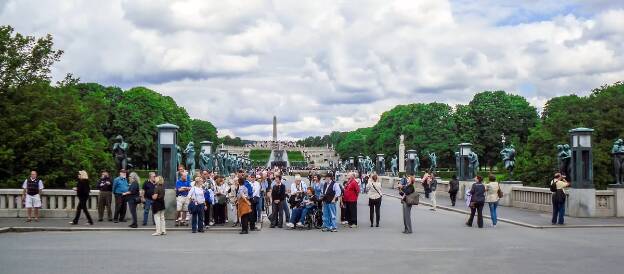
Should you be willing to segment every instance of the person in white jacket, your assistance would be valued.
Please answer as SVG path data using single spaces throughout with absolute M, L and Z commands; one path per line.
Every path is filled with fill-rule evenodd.
M 378 178 L 377 174 L 373 174 L 368 181 L 368 183 L 366 186 L 366 192 L 368 193 L 369 203 L 368 201 L 369 209 L 370 223 L 370 227 L 373 227 L 373 222 L 375 219 L 375 226 L 379 228 L 380 216 L 380 208 L 383 194 L 382 189 L 381 183 Z

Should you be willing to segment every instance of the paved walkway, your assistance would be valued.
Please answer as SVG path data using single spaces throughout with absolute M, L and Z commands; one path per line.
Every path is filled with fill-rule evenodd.
M 552 214 L 550 213 L 525 209 L 519 208 L 499 206 L 497 212 L 499 220 L 507 221 L 511 223 L 536 228 L 563 228 L 586 227 L 624 227 L 624 218 L 580 218 L 565 216 L 565 226 L 555 226 L 551 225 Z M 470 214 L 470 209 L 465 204 L 465 200 L 458 200 L 455 207 L 452 208 L 449 194 L 445 192 L 438 192 L 436 197 L 437 201 L 437 205 L 439 209 L 453 211 L 465 214 Z M 398 197 L 398 190 L 384 189 L 388 195 Z M 489 218 L 489 208 L 486 203 L 482 212 Z M 426 205 L 430 205 L 430 200 L 421 195 L 421 201 Z

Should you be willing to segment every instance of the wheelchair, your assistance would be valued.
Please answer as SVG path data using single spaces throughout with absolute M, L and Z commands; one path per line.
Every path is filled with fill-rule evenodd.
M 305 221 L 303 225 L 303 227 L 307 228 L 307 230 L 311 230 L 312 228 L 319 229 L 322 227 L 322 212 L 318 207 L 314 207 L 313 209 L 308 212 L 304 219 Z

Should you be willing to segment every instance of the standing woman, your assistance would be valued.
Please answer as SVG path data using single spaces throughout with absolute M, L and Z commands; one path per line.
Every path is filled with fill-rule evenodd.
M 108 218 L 108 222 L 113 221 L 111 208 L 112 194 L 112 183 L 108 172 L 104 170 L 101 174 L 101 178 L 98 182 L 97 187 L 99 191 L 98 204 L 98 220 L 99 222 L 103 221 L 104 211 L 107 208 Z
M 140 194 L 139 181 L 140 179 L 136 172 L 131 172 L 129 178 L 129 183 L 130 183 L 128 191 L 124 194 L 124 198 L 127 202 L 132 218 L 132 223 L 128 226 L 132 228 L 137 228 L 137 205 L 141 202 L 140 198 Z
M 162 176 L 157 176 L 155 180 L 155 187 L 154 192 L 151 197 L 153 202 L 152 205 L 152 211 L 154 215 L 155 224 L 156 228 L 156 232 L 151 235 L 155 236 L 166 235 L 165 214 L 165 202 L 164 198 L 165 194 L 164 184 L 164 180 Z
M 495 229 L 497 222 L 497 209 L 499 201 L 499 196 L 500 186 L 498 182 L 496 182 L 496 176 L 492 175 L 489 175 L 489 182 L 486 187 L 486 194 L 485 201 L 488 205 L 490 210 L 490 214 L 492 222 L 492 225 Z
M 402 204 L 402 208 L 404 227 L 404 231 L 401 233 L 407 234 L 412 234 L 411 213 L 412 205 L 408 204 L 406 200 L 408 195 L 413 194 L 416 190 L 414 184 L 416 180 L 413 176 L 409 176 L 407 180 L 407 185 L 398 184 L 399 192 L 402 198 L 401 200 Z
M 237 213 L 240 217 L 241 226 L 241 230 L 240 234 L 248 234 L 249 228 L 250 216 L 252 213 L 251 203 L 248 195 L 248 191 L 246 187 L 239 187 L 237 195 Z M 245 181 L 244 177 L 238 177 L 238 185 L 244 185 Z
M 366 186 L 367 191 L 369 200 L 370 223 L 370 227 L 373 227 L 373 218 L 375 214 L 375 221 L 376 227 L 379 227 L 380 215 L 380 209 L 382 198 L 382 188 L 381 183 L 378 179 L 377 174 L 373 174 L 369 180 Z
M 449 193 L 452 206 L 454 207 L 456 203 L 456 199 L 458 191 L 459 191 L 459 182 L 456 175 L 453 175 L 451 180 L 449 183 Z
M 76 208 L 76 212 L 75 217 L 70 224 L 74 225 L 78 224 L 78 221 L 80 217 L 81 211 L 85 211 L 84 212 L 90 225 L 93 225 L 93 221 L 88 211 L 87 204 L 89 197 L 90 189 L 87 172 L 83 170 L 78 172 L 78 179 L 77 186 L 73 190 L 77 192 L 77 196 L 79 200 L 78 206 Z
M 192 233 L 198 232 L 203 233 L 204 231 L 204 223 L 203 219 L 204 217 L 205 203 L 205 199 L 203 185 L 203 180 L 201 177 L 197 176 L 194 181 L 194 184 L 189 192 L 187 197 L 189 200 L 189 210 L 192 215 L 191 217 Z
M 226 215 L 225 214 L 226 210 L 227 198 L 226 196 L 227 192 L 227 186 L 224 182 L 224 178 L 221 176 L 216 176 L 215 197 L 215 202 L 213 210 L 214 212 L 215 225 L 221 225 L 225 224 Z
M 484 206 L 486 189 L 483 183 L 483 179 L 480 175 L 475 178 L 475 182 L 472 186 L 470 192 L 471 196 L 470 205 L 471 213 L 469 218 L 466 224 L 467 226 L 472 227 L 473 220 L 476 212 L 478 216 L 477 222 L 479 228 L 483 228 L 483 220 L 482 211 Z
M 358 196 L 360 192 L 359 184 L 355 178 L 355 173 L 350 173 L 348 182 L 345 188 L 345 192 L 343 198 L 344 202 L 345 201 L 347 213 L 347 220 L 350 228 L 357 228 L 357 202 Z

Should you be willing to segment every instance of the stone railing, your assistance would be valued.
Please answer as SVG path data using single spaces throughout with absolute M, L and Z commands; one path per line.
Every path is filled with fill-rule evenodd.
M 511 206 L 513 207 L 522 208 L 546 212 L 552 212 L 552 194 L 550 190 L 545 188 L 530 187 L 518 186 L 513 186 L 511 193 Z
M 42 206 L 40 209 L 40 217 L 59 217 L 66 218 L 75 214 L 74 210 L 78 204 L 78 199 L 75 191 L 71 190 L 48 189 L 44 189 L 41 196 Z M 23 191 L 20 189 L 0 189 L 0 217 L 26 217 L 27 215 L 26 210 L 23 205 L 22 196 Z M 95 190 L 90 192 L 90 198 L 87 204 L 89 211 L 94 215 L 97 211 L 97 202 L 99 191 Z

